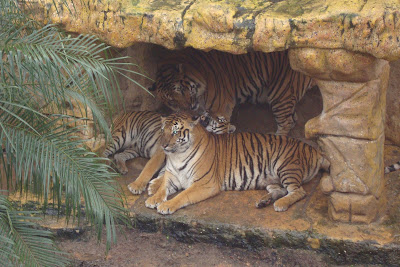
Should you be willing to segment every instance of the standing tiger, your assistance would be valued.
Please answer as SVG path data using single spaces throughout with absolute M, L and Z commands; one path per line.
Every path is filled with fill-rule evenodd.
M 220 116 L 230 121 L 233 109 L 238 104 L 246 102 L 257 103 L 270 103 L 277 126 L 276 134 L 286 135 L 294 127 L 296 119 L 295 106 L 312 84 L 311 78 L 291 68 L 287 51 L 271 53 L 251 52 L 241 55 L 236 55 L 215 51 L 205 52 L 187 48 L 164 60 L 157 73 L 156 80 L 151 89 L 165 105 L 176 111 L 181 109 L 195 111 L 200 115 L 204 110 L 208 110 L 213 118 Z
M 330 164 L 316 149 L 298 140 L 284 136 L 252 133 L 243 133 L 216 135 L 207 131 L 198 124 L 199 119 L 193 119 L 186 113 L 177 113 L 162 119 L 162 126 L 160 143 L 166 155 L 165 175 L 152 181 L 149 186 L 149 193 L 154 195 L 147 199 L 145 203 L 148 208 L 156 208 L 160 214 L 171 214 L 183 207 L 206 199 L 218 194 L 221 190 L 240 190 L 265 189 L 269 192 L 256 206 L 261 207 L 274 202 L 274 210 L 279 211 L 285 211 L 292 204 L 305 197 L 306 193 L 300 184 L 310 181 L 318 172 L 320 168 L 327 170 Z M 184 190 L 169 201 L 166 197 L 182 189 Z

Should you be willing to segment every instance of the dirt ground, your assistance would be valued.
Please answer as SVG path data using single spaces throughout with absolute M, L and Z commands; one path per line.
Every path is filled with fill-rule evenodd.
M 105 256 L 105 243 L 98 244 L 96 236 L 90 233 L 86 233 L 76 239 L 71 239 L 59 240 L 58 244 L 63 251 L 70 253 L 73 258 L 73 266 L 183 266 L 305 266 L 309 267 L 316 266 L 320 267 L 327 266 L 331 266 L 328 259 L 322 255 L 315 252 L 307 250 L 277 249 L 264 249 L 257 252 L 249 251 L 245 249 L 233 248 L 211 244 L 200 243 L 188 244 L 179 242 L 160 233 L 148 233 L 135 229 L 126 229 L 118 235 L 118 241 Z

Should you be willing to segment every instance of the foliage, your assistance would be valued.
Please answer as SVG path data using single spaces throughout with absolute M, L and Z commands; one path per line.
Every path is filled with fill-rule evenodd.
M 51 239 L 51 234 L 49 231 L 37 229 L 35 223 L 31 221 L 38 218 L 34 217 L 33 218 L 34 212 L 22 211 L 15 210 L 5 196 L 0 195 L 0 261 L 3 266 L 13 266 L 18 265 L 15 263 L 24 263 L 24 266 L 56 266 L 65 265 L 69 262 L 64 258 L 65 254 L 59 251 L 55 246 Z
M 0 143 L 4 154 L 0 162 L 0 170 L 9 187 L 26 192 L 33 192 L 47 205 L 48 199 L 52 199 L 58 208 L 65 206 L 67 220 L 80 217 L 81 206 L 85 206 L 85 218 L 97 228 L 99 239 L 105 225 L 108 246 L 115 238 L 115 226 L 117 221 L 128 222 L 127 213 L 123 205 L 123 196 L 113 179 L 114 174 L 105 161 L 86 149 L 78 136 L 88 119 L 88 109 L 92 112 L 97 131 L 110 135 L 105 114 L 111 115 L 115 105 L 119 102 L 120 94 L 116 77 L 117 72 L 127 77 L 124 73 L 131 64 L 122 62 L 122 58 L 105 58 L 109 48 L 94 37 L 82 35 L 76 36 L 68 35 L 51 25 L 43 26 L 29 19 L 14 0 L 0 0 Z M 0 197 L 0 259 L 6 259 L 11 263 L 27 264 L 39 266 L 46 265 L 61 265 L 65 263 L 51 240 L 48 232 L 36 229 L 30 213 L 14 211 L 5 197 Z M 78 100 L 82 105 L 74 110 L 74 114 L 67 115 L 67 111 Z

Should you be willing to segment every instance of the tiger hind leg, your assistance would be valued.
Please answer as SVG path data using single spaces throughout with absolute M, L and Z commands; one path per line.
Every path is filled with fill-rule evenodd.
M 290 184 L 287 188 L 288 194 L 279 199 L 274 202 L 274 210 L 278 212 L 285 211 L 293 204 L 302 199 L 306 196 L 306 192 L 305 191 L 300 185 L 296 184 Z
M 132 159 L 133 159 L 139 156 L 137 152 L 134 150 L 130 149 L 126 149 L 124 152 L 115 154 L 114 157 L 116 164 L 117 170 L 123 175 L 127 173 L 128 173 L 128 169 L 126 165 L 126 161 Z
M 267 188 L 268 194 L 261 198 L 261 200 L 256 203 L 256 207 L 258 208 L 262 208 L 267 206 L 273 203 L 278 199 L 286 195 L 287 194 L 287 190 L 279 185 L 280 184 L 270 184 L 272 185 L 268 185 Z
M 295 126 L 297 119 L 297 115 L 295 111 L 295 108 L 296 102 L 294 98 L 289 101 L 283 102 L 279 102 L 272 105 L 271 106 L 273 114 L 274 117 L 277 124 L 277 129 L 276 134 L 279 135 L 288 135 L 291 129 Z

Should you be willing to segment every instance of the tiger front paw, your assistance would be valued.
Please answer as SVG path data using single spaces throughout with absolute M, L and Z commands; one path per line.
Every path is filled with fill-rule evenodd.
M 170 201 L 166 201 L 166 202 L 160 204 L 157 208 L 157 212 L 161 214 L 166 215 L 174 213 L 174 212 L 179 209 Z
M 164 177 L 160 177 L 158 178 L 157 178 L 153 180 L 149 183 L 148 190 L 148 194 L 149 196 L 153 195 L 157 192 L 161 185 L 162 181 L 162 178 Z
M 152 195 L 154 196 L 148 198 L 145 202 L 145 206 L 152 209 L 156 208 L 162 204 L 162 203 L 166 201 L 166 200 L 163 199 L 156 196 L 157 195 Z
M 290 205 L 290 201 L 286 198 L 281 198 L 277 200 L 274 203 L 274 210 L 278 212 L 282 212 L 287 210 L 288 209 Z
M 145 189 L 146 185 L 143 185 L 139 183 L 136 183 L 136 181 L 133 182 L 128 185 L 128 187 L 129 191 L 133 194 L 137 195 L 142 193 Z

